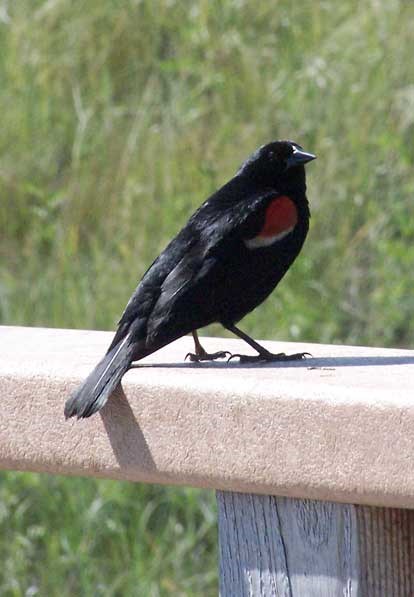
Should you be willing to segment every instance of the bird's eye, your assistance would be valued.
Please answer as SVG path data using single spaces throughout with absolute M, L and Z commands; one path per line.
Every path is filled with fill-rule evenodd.
M 274 159 L 275 155 L 274 151 L 269 151 L 268 157 L 271 159 Z

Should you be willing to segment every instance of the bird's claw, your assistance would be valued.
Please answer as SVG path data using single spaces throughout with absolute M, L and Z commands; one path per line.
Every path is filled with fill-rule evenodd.
M 308 356 L 312 357 L 311 353 L 305 352 L 292 354 L 288 355 L 284 353 L 277 353 L 277 354 L 266 351 L 258 354 L 259 355 L 252 355 L 232 354 L 229 358 L 227 362 L 229 362 L 234 358 L 239 358 L 239 363 L 254 363 L 277 362 L 281 362 L 296 361 L 304 359 Z
M 229 351 L 217 351 L 219 352 L 211 353 L 204 352 L 199 354 L 190 352 L 185 356 L 185 360 L 189 359 L 192 362 L 213 361 L 219 359 L 223 359 L 227 357 L 227 356 L 231 354 Z

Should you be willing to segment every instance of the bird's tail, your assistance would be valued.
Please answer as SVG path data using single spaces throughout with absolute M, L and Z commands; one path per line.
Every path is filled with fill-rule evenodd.
M 66 402 L 64 412 L 66 419 L 75 416 L 79 419 L 88 417 L 100 410 L 104 405 L 121 380 L 122 377 L 129 367 L 131 362 L 135 346 L 130 341 L 129 334 L 120 341 L 120 342 L 110 349 L 104 357 L 81 385 Z

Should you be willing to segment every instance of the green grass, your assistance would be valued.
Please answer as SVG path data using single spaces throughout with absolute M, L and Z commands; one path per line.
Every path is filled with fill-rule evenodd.
M 216 595 L 216 517 L 210 494 L 188 489 L 167 490 L 161 487 L 115 482 L 9 473 L 0 485 L 0 557 L 2 564 L 0 575 L 0 594 L 19 597 L 23 595 L 60 596 L 71 597 L 75 595 L 94 596 L 157 595 Z
M 291 137 L 319 156 L 308 168 L 309 196 L 313 215 L 311 230 L 304 252 L 273 296 L 244 322 L 244 329 L 258 337 L 326 342 L 410 346 L 414 337 L 414 294 L 412 290 L 414 255 L 414 5 L 407 2 L 287 2 L 205 1 L 93 0 L 4 0 L 0 2 L 0 319 L 1 323 L 104 329 L 112 329 L 130 294 L 146 267 L 204 198 L 226 180 L 256 146 L 274 138 Z M 3 475 L 0 508 L 1 555 L 0 592 L 6 595 L 30 594 L 29 586 L 42 595 L 122 595 L 215 594 L 216 588 L 214 496 L 198 492 L 75 479 L 13 474 Z M 209 333 L 223 333 L 218 326 Z

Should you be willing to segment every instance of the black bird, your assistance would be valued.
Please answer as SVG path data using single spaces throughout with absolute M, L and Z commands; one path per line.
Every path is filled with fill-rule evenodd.
M 196 330 L 214 322 L 219 322 L 227 329 L 244 340 L 258 352 L 257 356 L 234 355 L 247 362 L 296 360 L 304 357 L 303 353 L 289 355 L 271 353 L 234 325 L 267 298 L 282 278 L 300 251 L 308 231 L 310 214 L 307 200 L 304 164 L 314 159 L 314 155 L 304 152 L 301 146 L 291 141 L 275 141 L 260 147 L 246 160 L 233 178 L 204 202 L 146 272 L 127 305 L 107 353 L 83 383 L 68 400 L 65 406 L 65 417 L 88 417 L 101 409 L 133 362 L 141 359 L 191 331 L 195 342 L 195 352 L 188 355 L 192 361 L 212 360 L 225 357 L 229 353 L 223 352 L 208 354 L 200 344 Z

